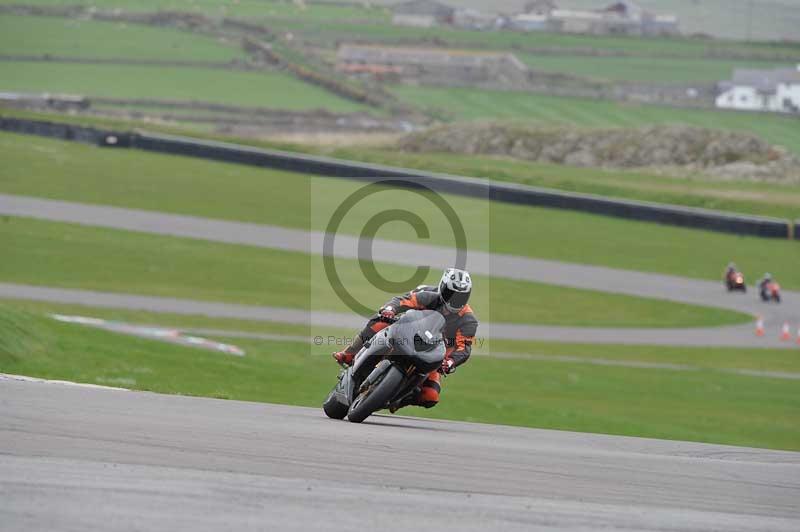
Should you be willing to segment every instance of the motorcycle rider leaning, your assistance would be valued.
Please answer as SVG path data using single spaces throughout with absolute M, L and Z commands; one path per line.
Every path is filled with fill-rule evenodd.
M 410 404 L 430 408 L 438 404 L 441 387 L 441 374 L 450 374 L 459 366 L 468 360 L 478 325 L 478 321 L 467 303 L 472 290 L 472 283 L 469 273 L 461 269 L 449 268 L 444 271 L 438 286 L 423 285 L 401 296 L 394 297 L 379 310 L 368 322 L 349 347 L 332 355 L 336 361 L 343 365 L 352 365 L 355 356 L 363 346 L 368 341 L 378 332 L 387 327 L 392 319 L 410 309 L 438 311 L 445 317 L 445 325 L 442 333 L 446 346 L 446 353 L 441 367 L 428 375 L 416 397 L 411 397 L 406 403 L 392 406 L 391 412 Z
M 763 277 L 759 282 L 758 285 L 760 293 L 762 296 L 762 298 L 766 296 L 768 290 L 768 286 L 773 283 L 773 279 L 770 273 L 765 273 Z

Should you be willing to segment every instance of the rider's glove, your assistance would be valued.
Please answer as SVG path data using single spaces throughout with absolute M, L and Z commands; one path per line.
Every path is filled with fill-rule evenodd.
M 445 358 L 442 363 L 441 368 L 440 366 L 439 372 L 446 375 L 450 374 L 454 372 L 456 368 L 455 363 L 451 358 Z
M 386 319 L 391 319 L 395 318 L 396 314 L 396 313 L 393 307 L 389 305 L 386 306 L 382 308 L 381 308 L 379 312 L 381 316 L 382 317 Z

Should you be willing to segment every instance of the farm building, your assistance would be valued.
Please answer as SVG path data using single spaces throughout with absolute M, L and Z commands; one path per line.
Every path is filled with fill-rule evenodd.
M 608 34 L 639 35 L 674 35 L 678 33 L 678 18 L 672 15 L 657 14 L 643 9 L 635 3 L 627 0 L 613 3 L 600 10 L 587 10 L 559 9 L 552 0 L 541 0 L 530 3 L 526 6 L 526 13 L 511 18 L 511 28 L 526 31 L 554 31 L 568 33 L 591 34 L 603 35 Z
M 549 16 L 551 26 L 558 31 L 566 33 L 595 34 L 602 34 L 609 33 L 607 28 L 606 17 L 602 13 L 591 11 L 566 10 L 558 9 L 552 11 Z
M 528 13 L 523 13 L 511 17 L 508 26 L 512 29 L 523 31 L 549 31 L 558 29 L 556 25 L 554 25 L 549 15 L 550 14 Z
M 362 45 L 341 45 L 337 55 L 337 69 L 342 72 L 354 75 L 366 75 L 381 79 L 390 79 L 440 85 L 488 84 L 514 86 L 527 81 L 529 72 L 527 66 L 511 53 L 480 52 L 461 50 L 445 50 L 433 48 L 397 47 Z
M 557 9 L 557 3 L 553 0 L 531 0 L 525 4 L 524 11 L 527 14 L 547 15 L 553 10 Z
M 642 34 L 649 36 L 673 36 L 679 34 L 679 22 L 677 16 L 673 15 L 656 15 L 648 12 L 642 21 Z
M 500 24 L 498 15 L 483 12 L 467 8 L 465 9 L 457 9 L 453 15 L 452 22 L 453 26 L 464 29 L 483 30 L 496 29 Z
M 640 35 L 676 35 L 678 31 L 678 20 L 675 15 L 665 14 L 658 14 L 644 9 L 632 1 L 624 0 L 609 5 L 601 11 L 607 18 L 613 33 L 624 33 Z
M 764 70 L 746 69 L 735 69 L 731 80 L 721 82 L 718 87 L 719 91 L 716 100 L 716 106 L 720 108 L 744 110 L 795 113 L 800 113 L 800 64 L 795 68 L 784 68 Z
M 417 27 L 432 27 L 444 24 L 451 24 L 455 13 L 455 9 L 444 4 L 431 0 L 410 0 L 405 2 L 394 4 L 391 8 L 393 13 L 392 24 L 399 25 Z

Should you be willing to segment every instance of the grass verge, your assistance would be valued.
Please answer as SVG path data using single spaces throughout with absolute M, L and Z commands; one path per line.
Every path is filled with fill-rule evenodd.
M 598 195 L 664 203 L 790 219 L 800 216 L 800 185 L 767 184 L 744 181 L 720 181 L 700 175 L 682 178 L 648 174 L 636 171 L 583 168 L 523 161 L 510 158 L 442 153 L 405 153 L 389 149 L 349 147 L 326 150 L 327 155 L 340 158 L 423 170 L 482 178 Z
M 160 327 L 180 329 L 210 329 L 307 337 L 316 334 L 344 334 L 354 332 L 330 328 L 320 328 L 314 327 L 312 331 L 308 325 L 296 325 L 273 322 L 212 317 L 202 315 L 162 313 L 134 310 L 97 307 L 84 305 L 11 299 L 0 299 L 0 303 L 20 311 L 37 314 L 57 314 L 83 316 L 141 325 L 151 325 Z
M 0 246 L 14 251 L 0 265 L 0 280 L 11 282 L 82 289 L 294 308 L 349 311 L 338 298 L 323 274 L 315 269 L 311 256 L 305 254 L 34 220 L 9 217 L 0 222 Z M 747 322 L 750 316 L 730 311 L 594 291 L 475 276 L 476 287 L 472 305 L 485 321 L 587 326 L 652 327 L 708 326 Z M 394 294 L 383 292 L 365 282 L 357 261 L 337 259 L 337 269 L 344 285 L 359 300 L 376 309 Z M 411 277 L 412 268 L 378 264 L 379 271 L 388 279 L 404 279 Z M 434 282 L 438 272 L 431 272 L 427 281 Z

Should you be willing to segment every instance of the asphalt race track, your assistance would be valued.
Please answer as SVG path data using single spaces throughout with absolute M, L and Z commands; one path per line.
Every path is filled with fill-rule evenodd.
M 361 425 L 329 420 L 317 409 L 0 379 L 0 520 L 3 530 L 351 530 L 588 530 L 644 530 L 797 531 L 800 527 L 800 453 L 419 419 L 396 416 L 374 416 Z

